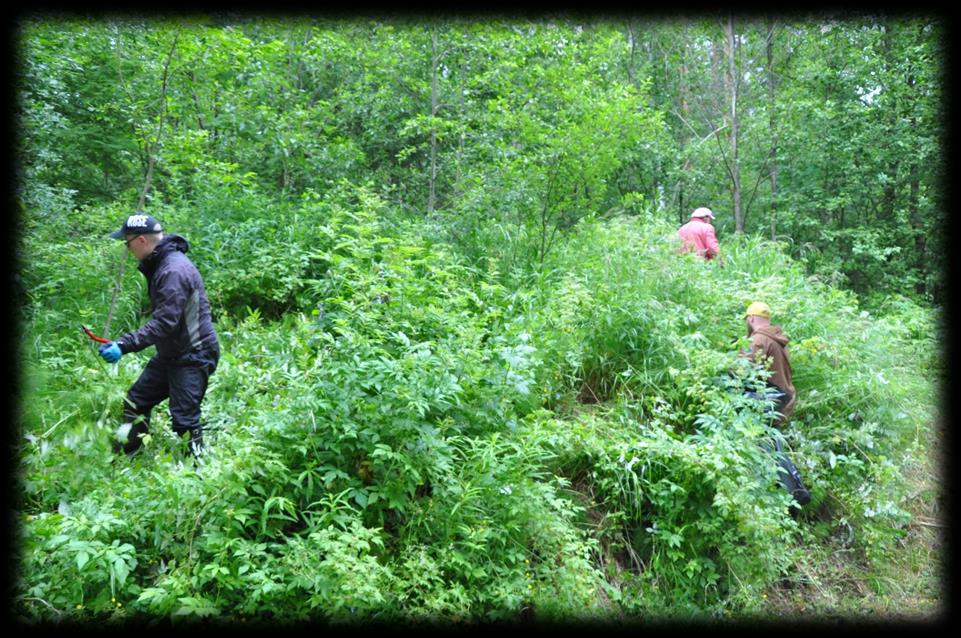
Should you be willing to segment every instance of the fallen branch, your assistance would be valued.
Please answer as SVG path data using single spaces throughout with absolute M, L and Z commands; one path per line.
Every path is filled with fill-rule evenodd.
M 64 612 L 58 609 L 48 602 L 40 598 L 36 597 L 22 597 L 21 600 L 26 601 L 34 601 L 39 602 L 46 606 L 58 615 L 63 615 Z

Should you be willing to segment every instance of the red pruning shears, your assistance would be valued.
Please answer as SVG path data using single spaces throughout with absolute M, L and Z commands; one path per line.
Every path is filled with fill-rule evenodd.
M 89 328 L 82 324 L 82 329 L 89 338 L 97 342 L 105 344 L 111 342 L 110 340 L 96 335 Z

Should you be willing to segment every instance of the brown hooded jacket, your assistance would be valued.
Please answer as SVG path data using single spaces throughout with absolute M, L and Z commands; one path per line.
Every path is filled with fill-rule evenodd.
M 788 339 L 779 326 L 767 325 L 755 330 L 750 337 L 752 345 L 747 354 L 752 360 L 758 363 L 764 363 L 772 373 L 769 379 L 770 383 L 789 395 L 790 399 L 781 411 L 785 421 L 793 413 L 796 401 L 796 393 L 792 381 L 792 373 L 787 350 Z

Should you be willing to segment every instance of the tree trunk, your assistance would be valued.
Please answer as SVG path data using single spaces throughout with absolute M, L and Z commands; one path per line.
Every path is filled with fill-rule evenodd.
M 198 126 L 201 130 L 206 131 L 207 127 L 203 118 L 203 111 L 195 88 L 199 83 L 196 71 L 196 70 L 183 74 L 190 79 L 190 92 L 195 109 Z
M 728 117 L 730 146 L 731 150 L 730 172 L 732 197 L 735 222 L 735 232 L 742 233 L 744 229 L 744 223 L 741 205 L 741 193 L 738 154 L 738 113 L 737 109 L 738 83 L 736 60 L 736 48 L 733 18 L 730 14 L 726 27 L 726 42 L 727 72 L 725 76 L 726 93 L 730 106 Z
M 917 270 L 919 279 L 915 286 L 915 292 L 923 296 L 927 293 L 926 278 L 928 267 L 926 256 L 926 238 L 924 226 L 920 211 L 920 168 L 919 163 L 915 157 L 909 165 L 909 220 L 914 238 L 915 250 L 915 266 Z M 909 73 L 906 79 L 906 83 L 909 88 L 909 96 L 913 96 L 916 89 L 916 80 L 913 73 Z M 918 126 L 917 118 L 912 114 L 909 119 L 912 130 L 916 130 Z
M 455 168 L 456 172 L 454 182 L 456 186 L 454 194 L 454 201 L 459 201 L 463 195 L 461 187 L 463 183 L 463 156 L 466 143 L 466 132 L 464 127 L 461 127 L 455 157 Z M 469 66 L 465 64 L 464 72 L 460 74 L 458 89 L 459 109 L 461 121 L 467 121 L 467 110 L 465 102 L 466 78 L 470 76 L 470 71 Z
M 769 171 L 771 184 L 771 237 L 772 241 L 776 239 L 778 203 L 778 176 L 777 153 L 778 143 L 777 132 L 775 75 L 773 69 L 774 60 L 773 48 L 775 21 L 769 18 L 766 43 L 767 73 L 768 106 L 769 110 L 769 128 L 771 140 L 770 163 Z
M 679 94 L 681 114 L 685 121 L 690 121 L 690 91 L 688 77 L 689 72 L 687 58 L 688 26 L 686 20 L 682 19 L 679 72 Z M 684 189 L 689 180 L 689 176 L 691 169 L 690 159 L 685 158 L 681 169 L 679 189 L 680 191 L 678 217 L 679 223 L 683 223 L 687 217 L 684 202 Z M 681 128 L 680 146 L 682 157 L 687 154 L 690 136 L 685 128 Z
M 434 211 L 435 203 L 435 188 L 437 169 L 436 165 L 437 145 L 437 139 L 434 119 L 438 111 L 437 73 L 439 62 L 437 47 L 437 38 L 436 31 L 432 30 L 431 37 L 431 49 L 432 53 L 431 62 L 431 117 L 432 119 L 430 133 L 430 162 L 429 193 L 427 210 L 428 216 L 432 216 Z
M 555 216 L 553 212 L 551 203 L 555 182 L 560 169 L 561 157 L 556 155 L 552 160 L 548 172 L 548 179 L 541 214 L 541 233 L 539 250 L 538 255 L 539 264 L 543 265 L 545 257 L 551 246 L 554 235 L 554 232 L 548 232 L 553 222 L 555 232 L 557 228 L 557 222 L 553 219 Z
M 892 150 L 889 155 L 893 159 L 888 163 L 886 172 L 888 177 L 884 184 L 879 219 L 887 224 L 895 224 L 898 172 L 900 164 L 897 153 Z M 882 45 L 885 79 L 894 84 L 892 77 L 894 70 L 894 63 L 892 59 L 893 38 L 890 28 L 882 25 L 883 32 Z M 893 145 L 894 132 L 896 128 L 901 106 L 897 100 L 897 91 L 891 91 L 894 101 L 888 105 L 886 110 L 891 128 L 888 143 Z
M 926 238 L 919 207 L 920 179 L 919 166 L 917 162 L 912 162 L 910 170 L 910 201 L 909 205 L 910 221 L 915 241 L 915 252 L 916 264 L 919 274 L 919 279 L 916 285 L 916 292 L 922 296 L 926 294 L 926 285 L 927 261 L 925 256 L 926 246 Z
M 630 19 L 627 21 L 628 41 L 630 48 L 630 52 L 627 64 L 627 68 L 628 80 L 631 85 L 637 86 L 635 65 L 636 43 L 636 38 L 633 27 L 632 21 Z

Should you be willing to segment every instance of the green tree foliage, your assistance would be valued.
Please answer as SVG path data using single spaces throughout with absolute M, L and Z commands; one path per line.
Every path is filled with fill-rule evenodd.
M 34 21 L 22 29 L 20 88 L 24 201 L 46 210 L 132 196 L 143 184 L 151 156 L 157 162 L 149 204 L 197 201 L 223 181 L 243 179 L 294 201 L 308 189 L 325 190 L 343 179 L 373 182 L 393 202 L 417 215 L 436 210 L 449 237 L 467 250 L 510 234 L 518 250 L 544 259 L 557 235 L 589 211 L 603 212 L 640 199 L 663 206 L 668 219 L 683 220 L 691 209 L 704 203 L 719 211 L 721 235 L 733 229 L 730 206 L 730 83 L 737 87 L 740 187 L 745 231 L 786 239 L 811 272 L 848 286 L 864 298 L 907 288 L 918 300 L 943 298 L 937 226 L 941 200 L 940 140 L 943 129 L 940 26 L 935 20 L 865 18 L 846 20 L 735 20 L 735 78 L 725 80 L 724 22 L 706 18 L 649 22 L 485 21 L 450 19 L 426 21 L 242 20 L 230 25 L 203 18 L 165 23 L 134 21 Z
M 763 20 L 740 20 L 737 24 L 741 143 L 745 230 L 790 241 L 792 255 L 806 263 L 809 271 L 854 290 L 863 298 L 905 289 L 920 299 L 943 299 L 941 244 L 936 238 L 941 211 L 943 102 L 940 86 L 943 32 L 937 21 L 926 19 L 893 20 L 870 18 L 796 21 L 775 19 L 771 34 Z M 707 205 L 725 212 L 718 224 L 722 235 L 733 229 L 723 133 L 711 134 L 722 127 L 723 95 L 722 24 L 721 20 L 687 20 L 631 26 L 624 30 L 639 40 L 634 58 L 637 76 L 652 78 L 653 107 L 664 111 L 675 144 L 665 162 L 664 199 L 674 219 L 683 220 L 696 205 Z M 769 176 L 776 165 L 779 190 L 774 200 Z M 766 73 L 766 44 L 771 37 L 771 74 Z M 772 81 L 776 84 L 773 104 L 766 89 Z
M 822 37 L 800 38 L 794 73 L 800 82 L 785 85 L 783 107 L 787 121 L 806 124 L 785 127 L 783 152 L 789 157 L 803 154 L 811 160 L 784 163 L 783 181 L 786 203 L 793 208 L 804 206 L 815 214 L 786 219 L 785 235 L 814 254 L 808 259 L 821 273 L 833 269 L 841 273 L 857 293 L 904 290 L 941 297 L 943 289 L 938 277 L 944 266 L 938 241 L 941 172 L 939 159 L 943 112 L 938 81 L 939 27 L 923 22 L 885 23 L 866 21 L 850 25 L 827 23 L 817 28 Z M 811 63 L 819 57 L 827 61 L 829 73 Z M 814 54 L 804 55 L 806 47 L 825 47 Z M 920 171 L 919 163 L 929 162 L 930 170 Z
M 16 504 L 19 549 L 15 612 L 22 620 L 96 621 L 214 618 L 234 622 L 576 620 L 739 615 L 766 612 L 764 593 L 784 585 L 807 587 L 803 568 L 837 542 L 862 571 L 890 562 L 911 521 L 904 471 L 923 453 L 936 416 L 938 308 L 940 255 L 930 236 L 938 223 L 939 26 L 929 21 L 857 20 L 737 25 L 745 234 L 724 213 L 731 185 L 724 169 L 722 21 L 689 21 L 220 19 L 195 18 L 176 21 L 35 19 L 23 25 L 17 88 L 23 348 Z M 204 276 L 224 354 L 204 402 L 209 450 L 194 464 L 158 409 L 142 453 L 130 460 L 110 451 L 124 393 L 143 367 L 143 353 L 106 366 L 78 325 L 99 326 L 111 302 L 120 248 L 104 237 L 135 206 L 147 184 L 146 209 L 191 243 L 190 255 Z M 764 405 L 741 396 L 742 386 L 762 383 L 766 372 L 736 357 L 746 343 L 741 312 L 756 298 L 768 301 L 789 336 L 799 401 L 784 438 L 814 497 L 795 520 L 765 448 Z M 676 222 L 701 203 L 718 210 L 724 268 L 678 252 Z M 110 337 L 140 326 L 150 310 L 142 275 L 124 269 Z M 770 100 L 767 51 L 778 87 Z M 768 176 L 777 163 L 777 198 Z

